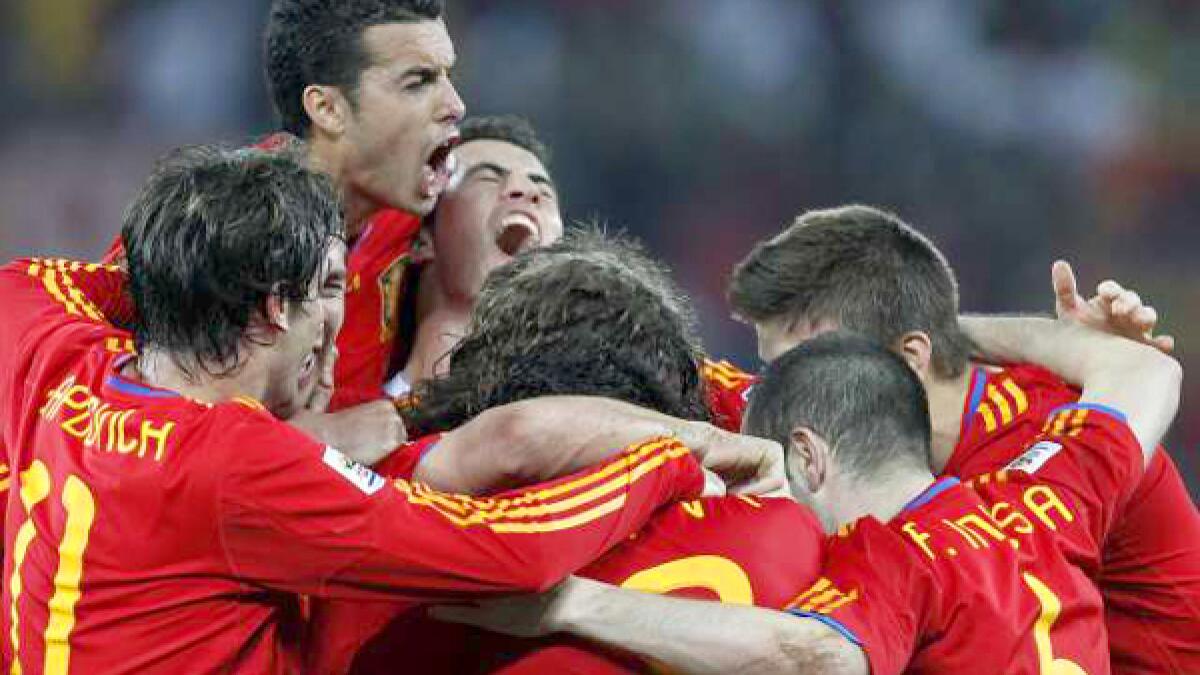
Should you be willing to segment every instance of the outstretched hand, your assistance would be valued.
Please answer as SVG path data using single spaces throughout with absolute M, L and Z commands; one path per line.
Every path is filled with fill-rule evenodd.
M 1112 280 L 1103 281 L 1096 287 L 1096 295 L 1088 300 L 1079 294 L 1075 275 L 1069 263 L 1060 259 L 1052 265 L 1052 283 L 1055 296 L 1056 314 L 1060 320 L 1073 322 L 1092 329 L 1112 334 L 1155 347 L 1166 354 L 1174 350 L 1174 338 L 1169 335 L 1153 335 L 1159 318 L 1153 307 L 1144 304 L 1138 294 Z

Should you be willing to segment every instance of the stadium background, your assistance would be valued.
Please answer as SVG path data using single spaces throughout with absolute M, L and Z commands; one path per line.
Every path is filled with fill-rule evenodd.
M 1185 399 L 1170 443 L 1195 496 L 1200 493 L 1200 108 L 1200 5 L 1189 0 L 820 0 L 450 0 L 449 25 L 461 58 L 456 80 L 472 114 L 516 112 L 531 117 L 556 151 L 553 166 L 570 219 L 598 218 L 641 235 L 670 264 L 697 302 L 709 351 L 755 367 L 753 334 L 729 320 L 722 295 L 729 268 L 757 239 L 776 231 L 801 210 L 855 201 L 890 207 L 934 237 L 959 272 L 965 310 L 1050 311 L 1049 265 L 1058 255 L 1071 259 L 1089 289 L 1104 275 L 1130 281 L 1160 310 L 1186 367 Z M 0 252 L 4 259 L 30 251 L 94 257 L 118 228 L 121 209 L 157 155 L 180 143 L 242 141 L 270 130 L 272 116 L 262 81 L 259 38 L 269 0 L 5 0 L 0 13 Z

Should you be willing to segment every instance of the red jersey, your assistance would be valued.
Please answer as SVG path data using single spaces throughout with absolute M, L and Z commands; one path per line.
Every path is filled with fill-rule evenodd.
M 706 387 L 706 395 L 707 403 L 715 425 L 732 432 L 740 432 L 744 415 L 752 388 L 757 381 L 756 377 L 741 370 L 727 361 L 715 361 L 705 358 L 702 363 L 701 375 Z
M 39 260 L 16 263 L 0 270 L 0 299 L 9 318 L 0 326 L 0 406 L 9 413 L 0 431 L 20 485 L 7 499 L 1 635 L 17 667 L 28 673 L 217 672 L 274 673 L 298 671 L 302 628 L 297 594 L 346 599 L 447 599 L 544 589 L 625 539 L 665 502 L 698 496 L 704 479 L 687 449 L 668 439 L 645 443 L 592 470 L 522 492 L 487 500 L 439 493 L 413 482 L 386 480 L 274 418 L 256 401 L 241 398 L 211 406 L 122 378 L 121 365 L 130 356 L 128 336 L 105 320 L 124 275 L 109 267 Z
M 401 300 L 405 291 L 405 272 L 411 260 L 410 255 L 421 225 L 420 217 L 398 210 L 386 209 L 377 212 L 370 217 L 363 231 L 347 253 L 347 287 L 345 297 L 345 322 L 336 339 L 339 356 L 335 364 L 334 391 L 329 410 L 334 411 L 386 397 L 383 386 L 387 378 L 400 321 Z M 282 132 L 269 135 L 254 144 L 254 148 L 271 152 L 282 150 L 296 140 L 290 135 Z M 115 263 L 125 255 L 119 234 L 102 259 L 105 263 Z
M 821 619 L 864 648 L 874 675 L 898 673 L 1108 673 L 1109 659 L 1101 599 L 1092 582 L 1071 560 L 1098 554 L 1119 510 L 1126 504 L 1143 472 L 1140 444 L 1122 420 L 1100 406 L 1067 405 L 1046 420 L 1046 432 L 1004 469 L 974 478 L 971 486 L 961 485 L 956 478 L 942 478 L 886 524 L 864 517 L 832 542 L 822 578 L 800 598 L 793 612 Z
M 731 496 L 680 503 L 662 512 L 630 540 L 578 573 L 582 576 L 637 590 L 781 609 L 816 578 L 826 538 L 812 511 L 790 500 Z M 354 675 L 394 673 L 399 663 L 412 672 L 432 674 L 496 673 L 515 674 L 566 673 L 603 675 L 644 672 L 644 662 L 575 639 L 520 640 L 426 619 L 421 609 L 402 615 L 368 640 L 352 663 Z M 344 651 L 334 666 L 328 660 L 314 672 L 340 672 L 356 646 L 348 635 L 358 634 L 360 641 L 378 629 L 382 608 L 342 603 L 336 617 L 329 617 L 314 631 L 326 650 L 334 644 Z
M 1101 557 L 1085 563 L 1104 598 L 1113 669 L 1119 674 L 1200 673 L 1200 554 L 1200 516 L 1177 469 L 1167 452 L 1160 447 L 1104 544 Z M 964 478 L 996 470 L 1011 461 L 1017 452 L 1038 434 L 1049 410 L 1077 399 L 1080 392 L 1040 367 L 1024 365 L 991 372 L 978 369 L 973 373 L 971 392 L 964 413 L 960 440 L 944 472 Z
M 399 327 L 402 295 L 409 290 L 404 287 L 412 247 L 420 228 L 420 219 L 408 213 L 386 209 L 374 215 L 347 256 L 347 289 L 345 297 L 345 321 L 336 341 L 339 353 L 335 368 L 335 389 L 330 409 L 335 410 L 382 398 L 386 395 L 383 388 L 387 378 Z

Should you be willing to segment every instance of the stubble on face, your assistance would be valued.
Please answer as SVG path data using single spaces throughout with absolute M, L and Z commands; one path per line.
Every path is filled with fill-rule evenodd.
M 429 195 L 423 188 L 423 174 L 433 152 L 456 133 L 455 128 L 463 113 L 462 103 L 449 80 L 449 72 L 457 59 L 443 20 L 383 24 L 370 27 L 363 33 L 363 46 L 369 64 L 361 74 L 355 98 L 355 106 L 345 134 L 347 150 L 347 197 L 367 202 L 373 208 L 395 208 L 418 214 L 428 213 L 436 202 L 437 194 Z

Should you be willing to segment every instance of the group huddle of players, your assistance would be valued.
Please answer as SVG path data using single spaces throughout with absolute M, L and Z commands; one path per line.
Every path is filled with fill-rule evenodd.
M 1065 263 L 1052 270 L 1058 319 L 960 317 L 954 272 L 932 243 L 893 214 L 863 205 L 807 212 L 749 252 L 730 275 L 730 309 L 756 332 L 765 369 L 756 377 L 703 353 L 688 299 L 636 242 L 584 227 L 566 232 L 546 149 L 528 123 L 513 117 L 469 118 L 448 74 L 456 59 L 438 0 L 274 0 L 266 38 L 267 74 L 282 130 L 249 149 L 194 148 L 173 152 L 146 180 L 103 263 L 29 257 L 0 268 L 1 487 L 6 499 L 0 643 L 4 669 L 14 673 L 902 673 L 1200 673 L 1200 516 L 1161 441 L 1177 410 L 1181 375 L 1152 308 L 1112 281 L 1085 300 Z

